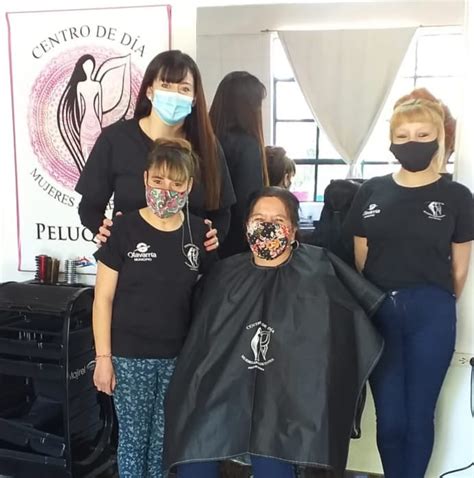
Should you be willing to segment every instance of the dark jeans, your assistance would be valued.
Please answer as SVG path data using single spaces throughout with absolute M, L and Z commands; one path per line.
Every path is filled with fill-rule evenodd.
M 256 456 L 251 456 L 252 469 L 254 478 L 295 478 L 294 465 L 276 459 Z M 184 464 L 177 467 L 178 471 L 177 474 L 178 478 L 219 478 L 219 462 L 212 461 L 210 462 L 204 462 Z
M 447 291 L 434 286 L 424 286 L 392 291 L 388 296 L 374 318 L 374 323 L 385 340 L 385 348 L 381 359 L 370 378 L 370 383 L 374 398 L 377 418 L 377 442 L 386 478 L 424 478 L 432 452 L 434 437 L 434 412 L 439 393 L 454 350 L 456 321 L 455 297 Z

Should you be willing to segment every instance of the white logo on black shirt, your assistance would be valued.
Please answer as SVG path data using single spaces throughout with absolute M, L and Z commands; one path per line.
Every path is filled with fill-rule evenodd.
M 267 357 L 271 339 L 271 335 L 276 331 L 259 320 L 258 322 L 251 324 L 246 327 L 247 330 L 257 327 L 257 329 L 250 342 L 250 347 L 254 356 L 254 360 L 248 359 L 245 355 L 241 355 L 241 357 L 248 365 L 249 370 L 257 368 L 259 370 L 264 371 L 264 367 L 274 361 L 274 357 L 269 359 Z
M 127 253 L 128 257 L 132 259 L 136 262 L 140 262 L 151 261 L 157 257 L 157 254 L 154 252 L 148 252 L 150 246 L 143 242 L 139 242 L 136 246 L 135 250 Z
M 435 201 L 434 201 L 427 203 L 426 208 L 423 212 L 431 219 L 437 220 L 440 221 L 445 217 L 445 214 L 443 214 L 443 209 L 444 203 Z
M 373 203 L 369 205 L 362 214 L 363 218 L 365 219 L 373 217 L 374 217 L 382 212 L 381 211 L 380 207 L 377 204 Z
M 200 255 L 199 247 L 193 244 L 188 244 L 184 246 L 184 250 L 186 259 L 185 263 L 189 268 L 190 270 L 195 271 L 199 271 Z

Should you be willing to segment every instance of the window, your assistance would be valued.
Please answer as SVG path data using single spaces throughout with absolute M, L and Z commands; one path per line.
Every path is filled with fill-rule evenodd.
M 388 122 L 395 101 L 415 88 L 426 87 L 429 91 L 448 105 L 454 117 L 457 117 L 461 105 L 460 90 L 463 43 L 460 27 L 443 27 L 441 28 L 420 28 L 401 66 L 400 71 L 381 115 L 361 155 L 360 165 L 363 177 L 368 178 L 389 173 L 398 167 L 389 149 Z M 342 179 L 346 177 L 349 168 L 331 144 L 324 132 L 316 123 L 296 81 L 292 70 L 279 39 L 275 37 L 272 44 L 273 108 L 273 132 L 274 144 L 284 147 L 297 164 L 297 172 L 291 188 L 301 201 L 323 201 L 324 190 L 332 179 Z M 452 156 L 447 168 L 452 171 Z

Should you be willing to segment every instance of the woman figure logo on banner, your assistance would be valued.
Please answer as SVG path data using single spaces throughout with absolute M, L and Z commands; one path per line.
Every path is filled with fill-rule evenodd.
M 93 55 L 85 54 L 78 59 L 58 106 L 57 121 L 60 134 L 80 173 L 81 172 L 92 148 L 103 127 L 126 117 L 129 110 L 131 99 L 131 74 L 130 55 L 112 58 L 105 61 L 96 70 L 96 61 Z
M 100 82 L 92 78 L 95 67 L 95 62 L 93 57 L 85 60 L 82 64 L 82 70 L 86 76 L 85 80 L 77 82 L 76 98 L 79 109 L 80 117 L 80 144 L 83 158 L 87 159 L 89 153 L 93 146 L 98 135 L 101 131 L 102 113 L 102 90 Z

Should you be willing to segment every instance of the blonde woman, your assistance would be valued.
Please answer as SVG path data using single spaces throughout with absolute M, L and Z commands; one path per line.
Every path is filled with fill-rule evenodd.
M 440 390 L 454 350 L 456 322 L 456 300 L 461 294 L 466 280 L 474 228 L 472 195 L 467 188 L 440 175 L 438 171 L 444 159 L 445 139 L 443 108 L 437 103 L 421 99 L 412 99 L 395 107 L 390 123 L 391 150 L 402 166 L 393 174 L 374 178 L 363 184 L 356 197 L 345 224 L 354 237 L 354 249 L 356 265 L 366 278 L 388 293 L 386 300 L 374 317 L 374 323 L 385 340 L 384 353 L 370 379 L 376 407 L 377 421 L 377 440 L 386 478 L 423 478 L 431 456 L 434 436 L 434 412 Z

